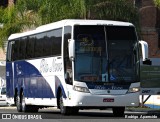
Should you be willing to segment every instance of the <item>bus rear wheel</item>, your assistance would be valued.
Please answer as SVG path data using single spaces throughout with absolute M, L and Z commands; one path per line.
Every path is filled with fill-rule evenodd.
M 25 98 L 24 94 L 23 93 L 22 91 L 21 97 L 22 101 L 21 99 L 22 103 L 21 101 L 22 105 L 22 111 L 25 112 L 38 112 L 38 107 L 30 105 L 26 105 Z
M 124 115 L 125 107 L 116 107 L 112 108 L 113 112 L 113 115 L 116 117 L 123 117 Z
M 17 95 L 16 98 L 16 102 L 17 110 L 18 112 L 22 112 L 22 107 L 21 100 L 19 95 Z

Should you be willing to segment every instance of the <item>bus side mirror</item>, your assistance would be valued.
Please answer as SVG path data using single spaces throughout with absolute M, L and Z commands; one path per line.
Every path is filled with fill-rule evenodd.
M 143 61 L 143 64 L 148 65 L 152 65 L 152 61 L 149 59 L 145 59 L 147 60 Z
M 140 40 L 142 41 L 139 41 L 140 46 L 141 44 L 142 57 L 143 64 L 148 65 L 152 65 L 152 61 L 148 58 L 148 46 L 147 42 Z
M 73 61 L 75 57 L 75 40 L 71 39 L 68 40 L 68 45 L 69 55 L 69 59 Z

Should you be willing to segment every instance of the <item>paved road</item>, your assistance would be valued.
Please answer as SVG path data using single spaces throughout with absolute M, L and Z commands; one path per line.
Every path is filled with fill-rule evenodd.
M 77 115 L 64 116 L 60 114 L 60 111 L 55 108 L 41 109 L 40 109 L 38 113 L 19 113 L 17 112 L 15 107 L 0 107 L 0 119 L 10 116 L 12 120 L 15 119 L 15 120 L 20 119 L 28 119 L 32 120 L 33 118 L 42 119 L 50 119 L 47 121 L 54 120 L 52 119 L 59 121 L 57 122 L 61 122 L 63 120 L 69 121 L 70 119 L 75 120 L 77 121 L 75 122 L 81 121 L 79 120 L 84 120 L 88 122 L 93 122 L 96 120 L 100 121 L 104 121 L 105 119 L 105 122 L 111 120 L 117 121 L 118 122 L 122 122 L 119 120 L 132 121 L 139 120 L 142 122 L 151 122 L 151 120 L 158 121 L 160 120 L 160 113 L 154 112 L 148 112 L 144 111 L 142 112 L 130 111 L 126 111 L 124 117 L 113 117 L 112 111 L 110 110 L 80 110 L 79 114 Z M 92 120 L 94 121 L 91 121 Z

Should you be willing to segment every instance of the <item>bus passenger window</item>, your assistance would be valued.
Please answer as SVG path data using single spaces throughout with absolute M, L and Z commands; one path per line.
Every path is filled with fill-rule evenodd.
M 37 34 L 35 40 L 35 46 L 34 50 L 35 54 L 35 57 L 43 57 L 44 56 L 43 51 L 44 46 L 43 43 L 45 41 L 44 38 L 46 34 L 47 33 L 40 33 L 42 34 Z
M 53 55 L 52 52 L 52 48 L 53 44 L 52 46 L 52 40 L 51 39 L 53 31 L 49 31 L 48 33 L 47 31 L 47 34 L 45 38 L 44 45 L 44 46 L 48 48 L 44 48 L 44 54 L 45 56 L 49 56 Z
M 58 30 L 54 30 L 52 31 L 52 35 L 50 39 L 50 40 L 52 43 L 52 54 L 55 55 L 61 55 L 61 49 L 62 35 L 62 29 L 56 29 Z
M 19 60 L 19 39 L 18 39 L 14 41 L 16 42 L 15 43 L 13 47 L 13 53 L 14 51 L 13 56 L 13 61 L 18 60 Z
M 27 45 L 26 50 L 27 48 L 26 53 L 27 53 L 26 58 L 29 59 L 34 57 L 34 46 L 35 40 L 35 36 L 29 36 L 27 43 Z
M 27 37 L 24 37 L 20 39 L 20 45 L 19 50 L 20 54 L 19 52 L 19 58 L 20 60 L 25 59 L 26 49 L 26 43 Z
M 8 43 L 7 53 L 6 57 L 7 55 L 6 60 L 7 61 L 12 61 L 12 57 L 13 53 L 12 45 L 14 42 L 13 41 Z

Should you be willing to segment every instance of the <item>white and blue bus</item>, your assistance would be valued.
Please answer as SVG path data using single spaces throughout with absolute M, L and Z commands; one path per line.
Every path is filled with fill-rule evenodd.
M 19 112 L 36 111 L 40 108 L 57 106 L 62 114 L 75 114 L 81 109 L 90 109 L 95 108 L 99 109 L 112 108 L 114 116 L 123 116 L 126 106 L 138 106 L 139 104 L 140 71 L 139 44 L 134 25 L 127 22 L 121 22 L 102 20 L 63 20 L 57 22 L 41 26 L 31 31 L 11 35 L 8 40 L 7 56 L 6 61 L 6 73 L 7 95 L 7 101 L 11 104 L 15 104 Z

